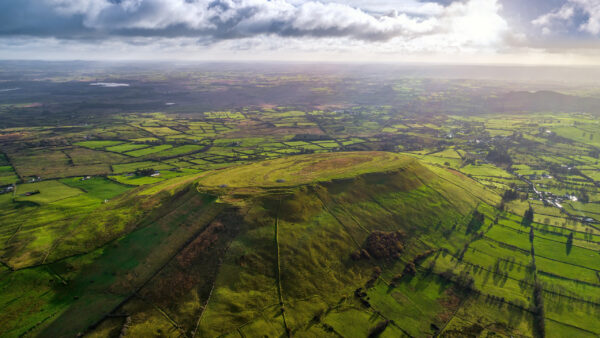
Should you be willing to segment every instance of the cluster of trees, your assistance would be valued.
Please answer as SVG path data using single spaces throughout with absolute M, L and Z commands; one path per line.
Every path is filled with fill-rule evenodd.
M 156 172 L 155 169 L 151 168 L 148 168 L 144 169 L 136 169 L 134 173 L 136 177 L 137 176 L 149 176 L 155 173 Z
M 354 294 L 365 307 L 370 307 L 371 305 L 368 300 L 367 293 L 362 290 L 364 289 L 361 288 L 359 288 L 355 290 Z
M 485 218 L 484 214 L 483 214 L 477 210 L 476 209 L 473 213 L 471 220 L 467 226 L 467 234 L 473 233 L 478 231 L 482 226 L 484 222 Z
M 372 273 L 371 277 L 367 282 L 365 286 L 367 288 L 371 288 L 375 283 L 380 276 L 382 272 L 382 270 L 379 266 L 375 266 Z
M 459 274 L 455 274 L 452 269 L 448 269 L 440 274 L 441 277 L 456 284 L 457 287 L 463 290 L 474 290 L 474 280 L 472 276 L 467 272 L 463 270 Z
M 418 264 L 424 260 L 432 254 L 436 252 L 436 250 L 430 249 L 429 249 L 417 255 L 413 258 L 413 263 Z
M 371 256 L 378 259 L 383 258 L 397 258 L 405 248 L 402 241 L 406 235 L 401 231 L 389 232 L 377 231 L 373 231 L 367 238 L 365 245 L 366 249 Z
M 370 259 L 371 257 L 367 250 L 363 249 L 361 249 L 353 252 L 350 256 L 352 260 L 356 261 L 362 259 Z
M 379 337 L 387 327 L 389 325 L 390 321 L 388 320 L 384 320 L 380 322 L 374 327 L 370 330 L 368 337 L 371 338 Z
M 399 283 L 403 276 L 402 272 L 393 276 L 390 283 L 390 287 L 395 287 L 397 283 Z
M 412 261 L 407 263 L 403 271 L 404 276 L 405 275 L 409 275 L 414 276 L 416 273 L 416 265 Z
M 532 227 L 530 227 L 529 238 L 530 242 L 533 243 L 535 235 L 534 234 L 534 228 Z
M 530 205 L 528 209 L 528 210 L 525 211 L 522 221 L 522 224 L 525 226 L 529 226 L 532 224 L 534 217 L 534 211 L 532 207 Z
M 545 337 L 545 319 L 543 293 L 543 288 L 540 282 L 536 280 L 534 286 L 534 290 L 533 294 L 534 298 L 533 300 L 534 302 L 532 311 L 534 315 L 534 328 L 538 337 Z
M 556 176 L 565 175 L 581 175 L 581 174 L 580 170 L 573 166 L 567 166 L 555 164 L 550 164 L 552 165 L 549 165 L 548 169 L 552 175 Z
M 487 160 L 494 163 L 508 164 L 512 164 L 512 160 L 506 149 L 505 149 L 501 147 L 495 147 L 495 148 L 489 151 L 486 157 L 486 161 Z
M 578 201 L 584 203 L 589 203 L 590 198 L 586 190 L 582 189 L 578 195 L 577 194 L 578 200 Z
M 568 235 L 566 243 L 566 249 L 567 255 L 570 254 L 571 250 L 572 250 L 573 242 L 574 233 L 572 232 Z
M 515 190 L 511 189 L 510 190 L 506 190 L 502 196 L 502 202 L 509 202 L 517 199 L 520 198 L 520 194 Z

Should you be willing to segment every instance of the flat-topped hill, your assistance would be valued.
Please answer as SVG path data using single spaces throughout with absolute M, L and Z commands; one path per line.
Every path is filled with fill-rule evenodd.
M 413 158 L 407 156 L 386 152 L 344 152 L 344 153 L 310 154 L 269 160 L 226 169 L 213 172 L 199 179 L 198 183 L 203 186 L 252 187 L 291 186 L 353 177 L 364 174 L 390 171 L 405 168 L 427 170 Z
M 453 281 L 461 272 L 447 272 L 447 266 L 433 267 L 434 259 L 452 259 L 446 253 L 457 255 L 488 226 L 500 197 L 464 175 L 444 168 L 426 165 L 414 158 L 386 152 L 350 152 L 346 153 L 304 155 L 259 162 L 168 181 L 150 187 L 133 190 L 105 204 L 42 257 L 47 264 L 35 267 L 42 260 L 15 249 L 12 261 L 17 269 L 6 282 L 5 299 L 19 299 L 5 304 L 9 313 L 20 313 L 20 317 L 6 320 L 0 328 L 11 335 L 29 334 L 35 336 L 74 336 L 82 332 L 95 336 L 115 336 L 125 331 L 130 336 L 174 335 L 208 337 L 241 334 L 247 336 L 367 336 L 379 325 L 387 325 L 384 336 L 423 336 L 435 334 L 436 328 L 443 327 L 462 301 L 478 301 Z M 23 291 L 40 284 L 45 284 L 43 297 Z M 486 214 L 485 224 L 472 221 L 476 208 Z M 522 333 L 521 328 L 510 328 L 509 332 Z

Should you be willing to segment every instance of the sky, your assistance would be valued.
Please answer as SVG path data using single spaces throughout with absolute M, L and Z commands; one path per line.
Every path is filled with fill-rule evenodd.
M 71 60 L 158 60 L 213 61 L 415 62 L 454 64 L 600 65 L 600 0 L 319 0 L 0 0 L 0 59 Z

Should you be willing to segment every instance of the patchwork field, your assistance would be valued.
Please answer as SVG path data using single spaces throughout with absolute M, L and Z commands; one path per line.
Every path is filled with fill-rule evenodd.
M 534 84 L 394 75 L 387 67 L 374 77 L 316 69 L 300 74 L 287 66 L 269 71 L 219 72 L 212 69 L 158 72 L 88 70 L 61 76 L 24 70 L 20 81 L 28 90 L 1 93 L 10 103 L 0 104 L 0 308 L 0 337 L 127 336 L 240 337 L 600 337 L 600 140 L 598 112 L 578 103 L 589 99 L 546 91 L 547 87 L 567 93 L 566 85 L 546 84 L 543 92 Z M 88 85 L 98 72 L 112 82 L 129 83 L 128 87 L 101 88 Z M 562 98 L 553 103 L 575 107 L 557 109 L 535 95 Z M 13 73 L 0 65 L 0 78 Z

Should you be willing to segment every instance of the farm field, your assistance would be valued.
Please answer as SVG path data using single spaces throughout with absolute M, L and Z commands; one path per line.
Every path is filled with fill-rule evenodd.
M 385 69 L 368 76 L 360 72 L 283 68 L 261 69 L 229 64 L 230 71 L 174 65 L 170 72 L 147 68 L 87 70 L 107 83 L 126 83 L 130 86 L 92 87 L 89 73 L 63 70 L 52 74 L 25 69 L 19 83 L 30 91 L 1 92 L 0 125 L 0 280 L 0 337 L 59 337 L 64 336 L 117 337 L 175 336 L 180 337 L 369 337 L 599 337 L 600 302 L 600 118 L 592 97 L 577 96 L 581 87 L 566 89 L 562 85 L 411 76 Z M 560 102 L 560 109 L 551 109 L 547 101 Z M 47 93 L 63 93 L 60 100 Z

